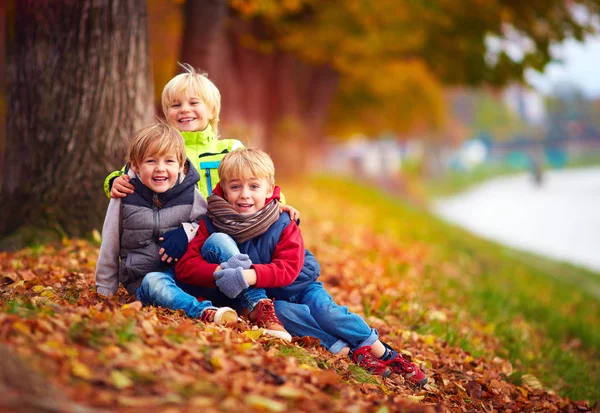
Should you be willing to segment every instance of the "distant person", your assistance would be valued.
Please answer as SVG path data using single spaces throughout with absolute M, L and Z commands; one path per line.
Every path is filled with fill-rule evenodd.
M 259 149 L 235 149 L 225 156 L 219 167 L 220 182 L 208 200 L 207 214 L 200 223 L 197 235 L 176 267 L 177 280 L 190 284 L 216 288 L 229 297 L 241 299 L 243 305 L 253 305 L 243 295 L 250 293 L 258 303 L 273 297 L 277 313 L 287 331 L 293 335 L 317 337 L 332 353 L 349 353 L 353 361 L 373 374 L 386 377 L 393 373 L 401 374 L 407 381 L 419 386 L 427 384 L 427 378 L 417 366 L 379 339 L 379 333 L 367 325 L 359 315 L 349 312 L 347 307 L 336 304 L 321 282 L 316 281 L 320 273 L 320 267 L 312 253 L 304 249 L 303 238 L 297 225 L 287 213 L 278 214 L 280 189 L 275 185 L 274 166 L 270 157 Z
M 130 146 L 125 172 L 129 178 L 129 184 L 135 188 L 135 192 L 124 198 L 111 198 L 102 230 L 102 242 L 96 268 L 96 287 L 99 294 L 109 297 L 117 293 L 119 281 L 130 294 L 145 305 L 156 305 L 175 310 L 183 310 L 187 316 L 209 322 L 224 324 L 237 321 L 237 313 L 230 307 L 217 308 L 209 301 L 198 301 L 195 287 L 176 282 L 173 267 L 175 263 L 166 250 L 185 251 L 189 238 L 195 237 L 199 219 L 206 211 L 206 202 L 197 188 L 199 174 L 192 164 L 186 160 L 183 138 L 177 129 L 162 121 L 146 127 L 137 132 Z M 175 235 L 183 231 L 184 239 L 180 239 Z
M 539 158 L 540 157 L 533 155 L 535 156 L 530 156 L 530 170 L 532 175 L 533 181 L 536 186 L 541 186 L 543 182 L 543 176 L 541 163 L 542 163 Z
M 185 70 L 171 79 L 164 87 L 162 93 L 162 106 L 164 115 L 168 122 L 180 131 L 185 143 L 186 155 L 200 172 L 198 183 L 199 190 L 205 198 L 211 194 L 212 190 L 219 180 L 218 171 L 218 165 L 223 156 L 236 148 L 244 147 L 240 141 L 233 139 L 218 139 L 218 126 L 221 104 L 221 96 L 219 90 L 207 76 L 197 71 L 191 66 L 187 64 L 179 64 Z M 123 169 L 109 174 L 105 180 L 104 187 L 107 196 L 114 198 L 122 198 L 134 192 L 134 186 L 129 182 L 130 178 Z M 299 217 L 299 212 L 289 205 L 281 205 L 280 210 L 289 212 L 295 219 Z M 185 250 L 178 251 L 168 250 L 168 254 L 175 260 L 179 259 Z M 184 239 L 184 233 L 180 230 L 176 237 Z

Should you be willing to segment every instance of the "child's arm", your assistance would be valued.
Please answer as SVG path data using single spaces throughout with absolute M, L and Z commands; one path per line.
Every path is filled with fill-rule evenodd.
M 121 221 L 121 203 L 120 199 L 111 199 L 107 211 L 102 232 L 102 242 L 96 268 L 96 289 L 99 294 L 109 297 L 115 294 L 118 288 L 119 261 Z
M 255 286 L 258 288 L 269 288 L 286 286 L 291 284 L 298 276 L 304 264 L 304 245 L 301 233 L 295 222 L 291 222 L 284 230 L 281 235 L 280 239 L 276 246 L 273 254 L 271 263 L 267 264 L 253 264 L 252 268 L 256 273 L 256 282 Z M 251 274 L 244 274 L 247 281 Z
M 126 165 L 121 170 L 115 171 L 111 173 L 105 178 L 104 185 L 104 190 L 108 198 L 120 198 L 124 197 L 129 193 L 133 193 L 133 186 L 129 182 L 129 177 L 125 175 Z M 112 193 L 114 189 L 116 192 Z
M 125 175 L 120 175 L 114 179 L 112 183 L 112 187 L 110 191 L 110 198 L 123 198 L 130 194 L 134 193 L 134 186 L 129 182 L 130 180 L 129 176 Z
M 300 213 L 300 212 L 291 206 L 290 205 L 279 203 L 280 213 L 286 212 L 290 215 L 290 219 L 293 221 L 297 221 L 299 219 Z
M 199 226 L 198 222 L 206 212 L 208 204 L 196 186 L 194 194 L 194 201 L 188 222 L 183 222 L 181 227 L 164 233 L 159 239 L 161 243 L 161 247 L 158 254 L 161 255 L 161 260 L 170 263 L 174 260 L 176 261 L 182 257 L 185 252 L 190 241 L 195 238 Z

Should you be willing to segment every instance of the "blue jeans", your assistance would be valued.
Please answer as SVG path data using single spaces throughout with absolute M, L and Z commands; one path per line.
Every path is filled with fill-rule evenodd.
M 212 233 L 205 242 L 201 250 L 202 257 L 209 263 L 220 264 L 226 261 L 233 256 L 240 253 L 239 249 L 235 241 L 229 235 L 222 233 Z M 240 293 L 235 299 L 237 303 L 236 307 L 249 310 L 248 312 L 252 311 L 259 301 L 264 299 L 268 299 L 265 289 L 257 288 L 251 286 Z
M 285 300 L 275 300 L 276 313 L 286 329 L 291 334 L 297 336 L 312 336 L 318 338 L 325 347 L 332 353 L 337 353 L 343 348 L 347 346 L 353 351 L 361 347 L 371 345 L 380 338 L 377 330 L 370 328 L 359 315 L 349 312 L 347 307 L 336 304 L 321 282 L 314 281 L 305 290 Z
M 173 269 L 172 268 L 164 272 L 152 272 L 147 274 L 136 291 L 136 297 L 145 306 L 151 305 L 158 306 L 174 310 L 183 310 L 188 317 L 195 318 L 199 318 L 205 309 L 217 309 L 209 300 L 199 302 L 195 297 L 202 296 L 203 288 L 181 283 L 176 280 Z

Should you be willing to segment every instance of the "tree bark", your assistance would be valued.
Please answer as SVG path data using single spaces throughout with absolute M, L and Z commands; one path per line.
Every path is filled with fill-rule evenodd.
M 6 153 L 3 171 L 4 183 L 2 187 L 3 211 L 0 221 L 0 234 L 9 234 L 20 227 L 55 228 L 68 235 L 81 236 L 102 225 L 107 199 L 103 193 L 102 184 L 107 172 L 122 167 L 132 133 L 153 118 L 152 98 L 153 94 L 149 57 L 146 6 L 145 0 L 20 0 L 16 2 L 14 31 L 8 38 L 8 80 L 7 85 L 8 107 Z

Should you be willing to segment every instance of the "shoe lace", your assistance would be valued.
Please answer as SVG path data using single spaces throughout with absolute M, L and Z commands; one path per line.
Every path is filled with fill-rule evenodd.
M 383 363 L 378 359 L 376 359 L 373 355 L 368 352 L 369 350 L 365 349 L 364 351 L 359 351 L 355 353 L 354 360 L 358 365 L 371 372 L 379 370 L 382 366 Z
M 265 301 L 267 300 L 258 302 L 258 315 L 257 319 L 261 324 L 266 325 L 273 323 L 278 324 L 282 324 L 276 315 L 275 311 L 274 306 L 271 301 Z
M 402 355 L 398 354 L 389 364 L 395 368 L 399 368 L 403 370 L 404 372 L 409 373 L 414 373 L 416 369 L 416 367 L 414 363 L 410 362 L 403 357 Z

